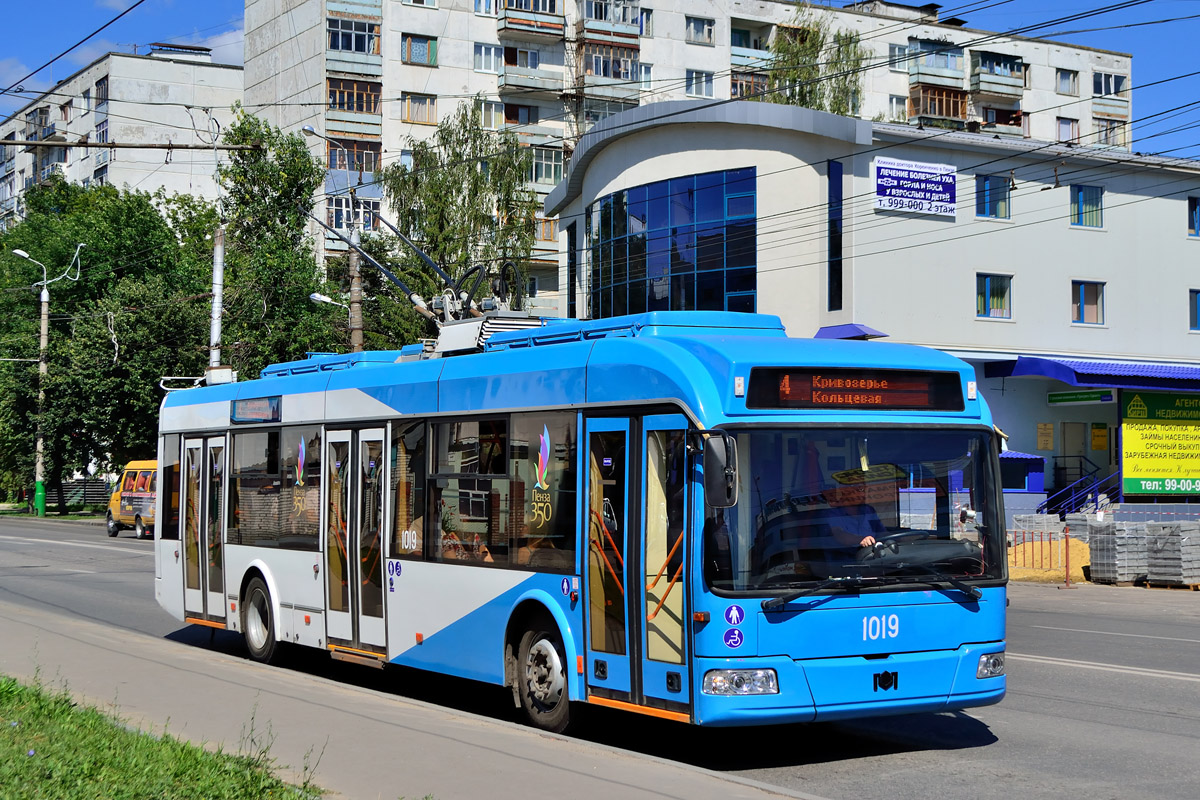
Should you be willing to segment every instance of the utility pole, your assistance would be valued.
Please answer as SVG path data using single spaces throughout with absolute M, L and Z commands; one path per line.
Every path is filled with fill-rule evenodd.
M 352 188 L 349 193 L 350 204 L 351 246 L 348 257 L 348 266 L 350 281 L 349 316 L 351 352 L 362 352 L 363 348 L 362 287 L 360 264 L 360 256 L 357 248 L 361 243 L 355 192 Z
M 47 355 L 48 337 L 49 293 L 44 281 L 40 294 L 41 315 L 40 322 L 39 357 L 39 388 L 38 399 L 35 466 L 35 483 L 34 506 L 37 516 L 45 517 L 46 498 L 44 478 L 44 447 L 42 421 L 48 370 Z

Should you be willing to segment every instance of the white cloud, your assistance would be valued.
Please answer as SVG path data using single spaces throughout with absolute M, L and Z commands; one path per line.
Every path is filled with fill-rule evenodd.
M 101 8 L 108 9 L 120 12 L 126 10 L 135 0 L 96 0 L 96 5 Z
M 187 43 L 210 48 L 212 51 L 212 58 L 215 63 L 242 65 L 244 61 L 244 30 L 241 26 L 227 31 L 203 38 L 197 38 Z
M 69 53 L 65 58 L 69 62 L 79 67 L 86 66 L 102 56 L 110 52 L 121 52 L 127 49 L 108 39 L 97 39 L 84 44 Z
M 0 59 L 0 91 L 17 81 L 21 81 L 30 71 L 28 67 L 17 59 L 12 57 Z M 13 93 L 0 95 L 0 119 L 3 119 L 27 103 L 32 95 L 25 93 L 17 94 L 14 89 Z M 24 88 L 30 90 L 37 90 L 43 88 L 42 83 L 35 78 L 21 83 Z

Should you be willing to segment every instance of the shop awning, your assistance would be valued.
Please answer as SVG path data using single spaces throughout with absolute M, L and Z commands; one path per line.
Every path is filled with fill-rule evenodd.
M 1086 387 L 1106 387 L 1136 389 L 1156 389 L 1200 392 L 1200 365 L 1097 361 L 1029 356 L 1018 356 L 1016 360 L 991 362 L 985 365 L 985 378 L 1039 376 L 1055 379 L 1071 385 Z
M 887 337 L 889 335 L 865 325 L 856 323 L 849 323 L 837 325 L 821 327 L 813 337 L 820 339 L 858 339 L 862 340 Z
M 1042 462 L 1045 460 L 1043 456 L 1010 450 L 1003 450 L 999 453 L 999 457 L 1003 459 L 1028 460 Z

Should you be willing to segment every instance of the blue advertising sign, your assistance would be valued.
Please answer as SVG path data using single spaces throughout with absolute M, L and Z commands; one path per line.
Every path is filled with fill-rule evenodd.
M 913 162 L 877 156 L 873 161 L 873 170 L 875 181 L 875 209 L 919 213 L 953 217 L 956 215 L 956 171 L 953 165 Z

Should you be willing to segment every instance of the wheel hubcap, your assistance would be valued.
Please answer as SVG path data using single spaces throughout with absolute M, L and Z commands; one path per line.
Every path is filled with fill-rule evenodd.
M 266 645 L 268 625 L 266 620 L 268 612 L 265 606 L 265 599 L 261 593 L 256 592 L 251 598 L 246 615 L 246 635 L 252 647 L 256 650 L 260 650 Z
M 533 698 L 545 706 L 554 707 L 561 698 L 565 683 L 561 660 L 555 647 L 548 640 L 540 639 L 530 649 L 525 668 L 526 683 Z

